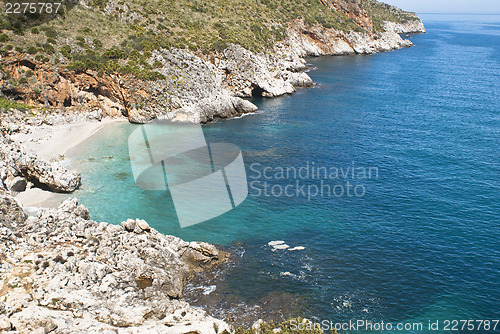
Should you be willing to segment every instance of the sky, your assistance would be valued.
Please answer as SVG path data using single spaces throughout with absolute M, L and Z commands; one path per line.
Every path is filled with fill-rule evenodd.
M 389 3 L 407 11 L 411 11 L 419 13 L 478 13 L 489 14 L 491 13 L 500 14 L 500 0 L 378 0 L 384 2 Z

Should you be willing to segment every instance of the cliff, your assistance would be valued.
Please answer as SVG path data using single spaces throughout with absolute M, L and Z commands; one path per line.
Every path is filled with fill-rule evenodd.
M 31 106 L 53 110 L 92 110 L 105 116 L 125 116 L 132 122 L 143 123 L 157 117 L 203 123 L 256 111 L 256 106 L 243 99 L 254 96 L 276 96 L 293 93 L 297 87 L 312 86 L 312 80 L 303 72 L 307 67 L 303 57 L 324 55 L 367 54 L 412 46 L 411 41 L 401 39 L 400 34 L 426 31 L 416 14 L 404 12 L 395 7 L 369 0 L 341 1 L 312 0 L 290 1 L 177 1 L 165 6 L 155 1 L 144 3 L 133 0 L 119 1 L 89 0 L 65 7 L 64 15 L 26 20 L 20 23 L 11 16 L 1 17 L 3 31 L 0 40 L 4 41 L 0 66 L 0 89 L 5 99 L 21 101 Z M 95 21 L 100 23 L 99 29 L 94 27 Z

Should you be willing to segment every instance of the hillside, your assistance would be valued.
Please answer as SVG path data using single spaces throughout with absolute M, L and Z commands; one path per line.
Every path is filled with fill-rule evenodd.
M 258 0 L 223 1 L 183 0 L 155 0 L 151 1 L 129 0 L 82 0 L 78 2 L 65 1 L 53 14 L 8 14 L 3 11 L 0 20 L 2 31 L 0 36 L 1 70 L 0 90 L 7 100 L 19 100 L 31 106 L 50 108 L 71 108 L 101 109 L 104 115 L 116 116 L 122 114 L 135 122 L 143 122 L 163 114 L 173 117 L 171 112 L 188 107 L 192 109 L 194 101 L 216 96 L 218 100 L 201 106 L 202 110 L 184 110 L 181 118 L 204 122 L 256 110 L 254 106 L 238 98 L 256 95 L 275 96 L 294 92 L 294 87 L 311 85 L 310 79 L 302 71 L 306 64 L 299 58 L 307 55 L 369 53 L 388 50 L 411 45 L 410 41 L 403 41 L 396 33 L 423 32 L 423 26 L 415 14 L 372 0 L 302 0 L 298 1 Z M 11 102 L 4 100 L 2 105 L 11 106 Z M 0 1 L 5 9 L 8 2 Z M 56 8 L 56 1 L 51 8 Z

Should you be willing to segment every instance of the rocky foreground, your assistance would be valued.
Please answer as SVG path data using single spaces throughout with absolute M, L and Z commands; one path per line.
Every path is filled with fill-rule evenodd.
M 220 333 L 230 328 L 225 322 L 212 318 L 202 310 L 191 306 L 180 299 L 187 279 L 193 272 L 207 269 L 225 260 L 226 253 L 209 244 L 195 242 L 187 243 L 176 237 L 162 235 L 142 220 L 128 220 L 120 225 L 95 222 L 89 219 L 89 212 L 74 199 L 67 199 L 59 208 L 41 210 L 34 216 L 28 216 L 12 195 L 0 190 L 0 276 L 2 283 L 0 294 L 0 331 L 11 331 L 23 333 Z

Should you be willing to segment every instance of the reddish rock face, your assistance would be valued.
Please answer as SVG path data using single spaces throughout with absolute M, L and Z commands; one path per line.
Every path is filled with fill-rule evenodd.
M 360 3 L 354 2 L 350 2 L 339 0 L 333 1 L 323 1 L 321 2 L 330 7 L 335 9 L 335 11 L 344 13 L 345 14 L 362 28 L 365 30 L 372 30 L 373 24 L 369 16 L 368 12 L 364 9 Z
M 24 54 L 16 54 L 5 57 L 2 61 L 4 75 L 0 77 L 0 85 L 5 94 L 18 96 L 26 103 L 34 106 L 59 108 L 64 107 L 70 107 L 102 110 L 104 116 L 116 117 L 121 115 L 128 116 L 132 105 L 139 104 L 149 99 L 151 94 L 147 91 L 148 87 L 140 80 L 133 78 L 120 76 L 104 75 L 99 76 L 91 71 L 85 72 L 79 72 L 71 71 L 33 60 L 28 60 Z

